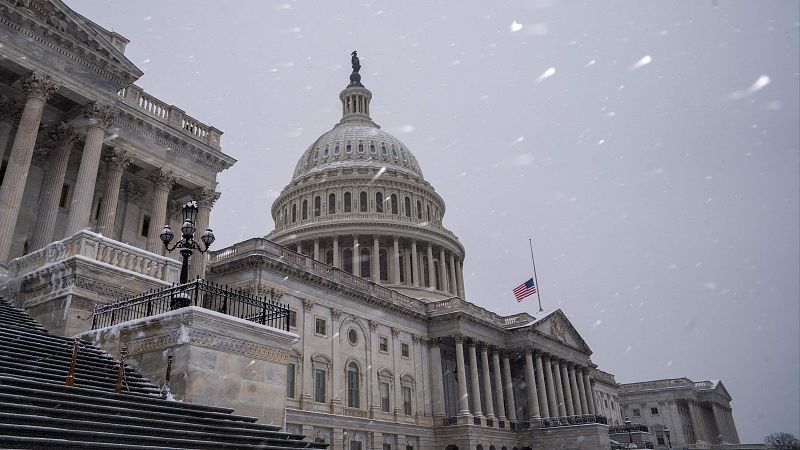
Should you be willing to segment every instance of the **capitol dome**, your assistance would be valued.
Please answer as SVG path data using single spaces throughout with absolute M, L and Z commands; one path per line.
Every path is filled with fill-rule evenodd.
M 399 139 L 384 131 L 372 119 L 368 110 L 373 94 L 361 84 L 358 58 L 354 55 L 350 83 L 339 95 L 342 105 L 342 118 L 334 127 L 314 141 L 299 159 L 291 180 L 273 204 L 271 213 L 276 227 L 267 237 L 276 242 L 348 273 L 371 280 L 417 298 L 435 300 L 457 296 L 464 298 L 462 268 L 464 249 L 456 236 L 442 225 L 446 204 L 425 179 L 416 157 Z

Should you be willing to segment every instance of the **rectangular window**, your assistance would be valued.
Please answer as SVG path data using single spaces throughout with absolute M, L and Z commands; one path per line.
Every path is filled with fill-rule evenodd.
M 405 358 L 409 358 L 410 354 L 410 348 L 408 344 L 406 343 L 401 343 L 401 356 Z
M 66 184 L 62 185 L 62 190 L 59 199 L 59 208 L 66 208 L 68 203 L 70 190 L 70 186 Z
M 402 388 L 403 404 L 404 414 L 408 416 L 412 415 L 411 392 L 411 387 L 405 386 Z
M 315 382 L 314 397 L 314 401 L 320 403 L 326 403 L 326 371 L 321 369 L 316 369 L 314 378 Z
M 383 443 L 382 449 L 385 450 L 391 450 L 392 448 L 390 443 Z
M 406 445 L 406 450 L 414 450 L 414 447 L 411 445 Z
M 316 318 L 315 321 L 315 333 L 322 336 L 326 336 L 326 320 L 321 318 Z
M 389 389 L 389 383 L 384 382 L 380 382 L 379 385 L 380 397 L 381 411 L 386 412 L 390 412 Z
M 358 441 L 351 441 L 350 444 L 350 450 L 362 450 L 362 443 Z
M 150 215 L 145 214 L 143 217 L 141 230 L 140 231 L 140 235 L 143 237 L 148 237 L 150 223 L 151 219 Z
M 286 398 L 295 398 L 295 365 L 291 363 L 287 365 L 287 389 Z
M 634 409 L 633 410 L 633 416 L 638 417 L 641 415 L 640 409 L 636 408 Z
M 657 407 L 652 407 L 651 410 L 651 414 L 654 415 L 658 415 L 659 413 L 659 411 Z
M 381 336 L 380 338 L 379 336 L 379 351 L 384 352 L 388 353 L 388 339 L 385 337 Z
M 656 434 L 657 444 L 660 445 L 664 445 L 665 443 L 665 441 L 663 433 L 661 431 L 657 431 Z
M 288 320 L 290 329 L 291 328 L 296 328 L 297 326 L 297 313 L 294 309 L 289 311 L 289 316 Z

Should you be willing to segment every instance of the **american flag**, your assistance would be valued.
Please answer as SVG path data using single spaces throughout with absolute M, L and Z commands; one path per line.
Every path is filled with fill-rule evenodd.
M 520 302 L 524 298 L 535 293 L 536 293 L 536 288 L 534 284 L 534 280 L 535 279 L 531 278 L 514 289 L 513 290 L 515 296 L 517 301 Z

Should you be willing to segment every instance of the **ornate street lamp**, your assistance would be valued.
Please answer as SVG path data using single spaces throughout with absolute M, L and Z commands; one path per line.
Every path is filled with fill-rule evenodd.
M 628 431 L 629 437 L 629 441 L 632 445 L 633 442 L 632 440 L 631 425 L 632 423 L 627 416 L 626 416 L 624 420 L 624 428 Z
M 174 239 L 174 234 L 169 225 L 165 225 L 159 236 L 167 251 L 170 252 L 179 247 L 182 258 L 182 265 L 180 279 L 181 284 L 187 283 L 188 279 L 188 262 L 193 250 L 197 250 L 201 253 L 205 253 L 214 241 L 215 237 L 211 229 L 206 229 L 200 237 L 203 247 L 194 239 L 196 228 L 195 224 L 198 207 L 196 201 L 190 201 L 183 205 L 182 209 L 183 217 L 183 223 L 181 227 L 182 238 L 170 248 L 169 244 Z
M 663 430 L 666 438 L 667 439 L 668 449 L 671 449 L 670 432 L 670 431 L 666 425 L 665 425 Z

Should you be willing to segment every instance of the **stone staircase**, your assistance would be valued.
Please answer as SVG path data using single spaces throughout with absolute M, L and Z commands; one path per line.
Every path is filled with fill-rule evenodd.
M 114 393 L 119 365 L 114 359 L 91 344 L 80 342 L 73 386 L 66 386 L 65 382 L 72 355 L 73 339 L 51 335 L 25 313 L 0 298 L 0 449 L 62 448 L 83 449 L 135 448 L 146 449 L 237 449 L 271 449 L 326 448 L 327 444 L 310 443 L 303 440 L 303 436 L 280 431 L 279 427 L 255 423 L 256 418 L 233 415 L 231 409 L 188 404 L 158 399 L 159 389 L 129 367 L 125 368 L 126 386 L 121 394 Z

